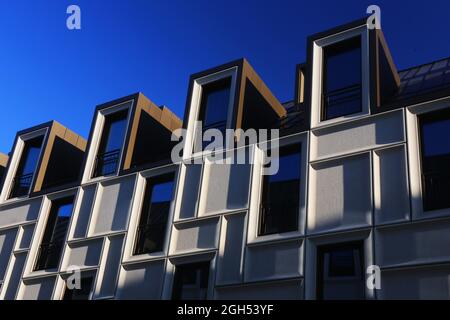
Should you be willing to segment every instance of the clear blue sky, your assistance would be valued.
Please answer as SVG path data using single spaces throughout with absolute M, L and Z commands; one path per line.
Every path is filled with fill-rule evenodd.
M 95 105 L 135 92 L 141 91 L 158 105 L 165 104 L 181 117 L 184 111 L 189 74 L 242 57 L 246 57 L 279 99 L 285 101 L 292 99 L 293 93 L 295 64 L 305 61 L 306 36 L 363 17 L 369 4 L 378 4 L 382 11 L 382 27 L 399 69 L 450 56 L 450 33 L 448 29 L 450 1 L 335 1 L 309 0 L 305 1 L 225 0 L 34 0 L 1 0 L 0 9 L 0 96 L 2 115 L 0 119 L 0 151 L 9 153 L 16 131 L 54 119 L 87 138 Z M 82 13 L 82 31 L 69 31 L 66 27 L 66 7 L 71 4 L 80 5 Z

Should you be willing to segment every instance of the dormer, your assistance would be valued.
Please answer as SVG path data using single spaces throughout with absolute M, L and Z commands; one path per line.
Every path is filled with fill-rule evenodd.
M 91 129 L 88 149 L 82 183 L 110 176 L 118 175 L 127 172 L 141 170 L 165 163 L 170 160 L 170 154 L 172 146 L 171 137 L 173 131 L 181 127 L 181 120 L 165 106 L 158 107 L 140 92 L 97 106 Z
M 367 19 L 363 19 L 353 23 L 338 27 L 331 30 L 314 35 L 308 38 L 308 46 L 309 86 L 307 87 L 311 111 L 311 128 L 315 128 L 346 121 L 369 115 L 378 112 L 386 99 L 393 96 L 397 91 L 399 84 L 398 74 L 381 30 L 368 28 Z
M 57 122 L 53 121 L 17 133 L 13 149 L 11 153 L 11 159 L 7 167 L 1 195 L 1 202 L 13 199 L 26 197 L 32 194 L 57 190 L 66 187 L 73 186 L 78 181 L 84 154 L 86 147 L 86 141 L 81 137 L 63 126 Z
M 257 129 L 270 128 L 281 118 L 286 117 L 286 110 L 264 83 L 245 58 L 194 74 L 190 78 L 187 103 L 183 126 L 188 131 L 185 143 L 184 155 L 188 157 L 203 151 L 208 142 L 199 142 L 204 132 L 209 129 L 216 129 L 224 134 L 226 129 L 241 129 L 245 130 L 250 128 Z M 201 128 L 194 126 L 199 120 L 202 124 Z

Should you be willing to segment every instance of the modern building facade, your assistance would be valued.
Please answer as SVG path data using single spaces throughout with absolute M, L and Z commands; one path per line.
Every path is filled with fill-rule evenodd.
M 192 75 L 190 79 L 185 115 L 182 121 L 166 107 L 158 107 L 140 92 L 96 107 L 88 141 L 54 121 L 19 132 L 9 158 L 0 157 L 4 177 L 0 198 L 0 299 L 94 299 L 450 299 L 450 289 L 450 158 L 450 58 L 397 71 L 381 30 L 368 28 L 365 19 L 313 35 L 307 39 L 307 61 L 297 66 L 294 100 L 281 104 L 244 58 Z M 250 142 L 232 152 L 253 159 L 247 164 L 221 164 L 208 161 L 210 153 L 198 139 L 199 134 L 212 127 L 224 133 L 225 129 L 278 129 L 279 172 L 274 175 L 264 175 L 268 141 Z M 181 164 L 171 162 L 171 152 L 176 143 L 170 137 L 186 128 Z M 380 288 L 366 285 L 370 266 L 380 267 Z M 80 268 L 81 288 L 68 288 L 66 282 L 73 274 L 74 267 Z M 202 121 L 203 128 L 196 127 L 195 121 Z

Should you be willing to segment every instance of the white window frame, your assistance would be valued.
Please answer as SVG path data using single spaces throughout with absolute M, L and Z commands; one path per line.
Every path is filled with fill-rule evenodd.
M 407 146 L 409 156 L 408 158 L 408 162 L 410 181 L 412 218 L 415 220 L 433 218 L 445 216 L 450 216 L 450 208 L 428 211 L 424 211 L 423 204 L 422 181 L 421 176 L 422 168 L 421 159 L 420 136 L 419 117 L 424 114 L 445 109 L 450 108 L 450 97 L 447 97 L 435 100 L 406 107 Z
M 172 165 L 165 167 L 151 170 L 140 173 L 137 178 L 134 200 L 133 198 L 129 225 L 125 241 L 124 251 L 122 261 L 124 264 L 138 262 L 160 259 L 165 256 L 168 250 L 172 227 L 176 198 L 178 191 L 179 168 Z M 133 255 L 136 243 L 137 229 L 140 220 L 142 208 L 145 200 L 144 197 L 147 184 L 147 180 L 156 177 L 174 172 L 174 180 L 173 197 L 170 206 L 163 249 L 162 251 L 147 254 Z
M 13 185 L 13 181 L 16 174 L 22 157 L 26 142 L 30 140 L 41 136 L 43 137 L 43 141 L 38 159 L 32 180 L 31 185 L 32 187 L 37 176 L 39 169 L 38 167 L 44 151 L 45 147 L 45 143 L 48 135 L 49 129 L 48 127 L 45 128 L 41 129 L 22 135 L 17 138 L 16 146 L 15 146 L 5 181 L 0 198 L 0 203 L 7 203 L 12 202 L 23 197 L 10 198 L 11 193 Z M 28 193 L 29 194 L 31 191 L 31 186 Z M 28 197 L 28 195 L 25 196 L 24 197 Z
M 117 112 L 122 111 L 128 109 L 127 122 L 124 139 L 122 145 L 121 152 L 119 160 L 119 168 L 117 169 L 116 176 L 120 168 L 120 164 L 123 158 L 125 150 L 124 149 L 127 133 L 129 129 L 130 123 L 130 119 L 131 111 L 135 102 L 134 98 L 127 101 L 104 109 L 97 112 L 97 117 L 94 126 L 93 135 L 91 139 L 91 144 L 88 152 L 88 156 L 82 179 L 82 184 L 101 180 L 106 178 L 102 176 L 98 177 L 92 177 L 95 169 L 95 163 L 103 133 L 104 129 L 105 121 L 106 117 Z
M 214 290 L 215 286 L 217 255 L 216 251 L 209 251 L 211 252 L 200 253 L 191 255 L 187 255 L 168 258 L 166 265 L 164 279 L 164 284 L 162 292 L 162 300 L 172 300 L 173 288 L 175 277 L 176 267 L 179 265 L 192 264 L 196 263 L 209 262 L 210 264 L 208 279 L 208 285 L 207 300 L 212 300 L 214 296 Z
M 186 140 L 184 146 L 183 160 L 186 160 L 192 157 L 197 157 L 203 154 L 211 153 L 211 151 L 194 152 L 194 147 L 196 131 L 195 124 L 199 117 L 203 87 L 203 86 L 231 76 L 230 97 L 228 107 L 228 111 L 226 128 L 231 130 L 232 125 L 236 90 L 238 67 L 234 67 L 209 75 L 193 80 L 192 96 L 191 94 L 190 108 L 188 120 Z
M 309 132 L 297 134 L 292 136 L 284 137 L 279 140 L 279 148 L 297 144 L 301 144 L 301 168 L 299 204 L 298 230 L 290 232 L 259 236 L 260 205 L 262 197 L 263 179 L 263 161 L 264 153 L 260 148 L 255 148 L 255 152 L 254 156 L 255 162 L 253 166 L 252 179 L 250 194 L 251 196 L 249 214 L 248 233 L 247 238 L 248 244 L 254 244 L 301 237 L 305 234 L 307 205 L 307 191 L 309 172 L 308 160 L 309 154 Z
M 65 256 L 66 247 L 70 230 L 73 224 L 77 201 L 79 197 L 78 189 L 72 189 L 61 193 L 51 194 L 44 197 L 35 231 L 33 235 L 27 260 L 24 269 L 23 278 L 32 278 L 42 276 L 47 276 L 53 274 L 57 274 L 58 270 L 60 270 Z M 74 197 L 72 214 L 69 223 L 58 267 L 56 269 L 46 270 L 40 270 L 34 271 L 34 267 L 38 256 L 39 250 L 51 210 L 52 202 L 72 196 Z
M 310 237 L 306 239 L 305 270 L 305 279 L 310 280 L 305 282 L 305 299 L 309 300 L 313 300 L 317 299 L 317 274 L 318 270 L 317 262 L 318 246 L 329 245 L 358 241 L 363 241 L 363 248 L 364 252 L 363 261 L 364 265 L 363 266 L 364 282 L 366 285 L 367 275 L 366 270 L 368 266 L 374 265 L 373 233 L 371 229 L 362 229 L 364 230 L 351 231 L 344 233 L 340 232 L 317 236 Z M 371 300 L 375 299 L 375 289 L 369 289 L 365 284 L 365 296 L 366 300 Z
M 369 31 L 366 24 L 346 31 L 317 40 L 313 42 L 313 60 L 312 83 L 311 106 L 311 128 L 317 128 L 331 124 L 353 120 L 356 118 L 370 114 L 370 71 L 369 48 Z M 323 88 L 323 55 L 324 47 L 341 42 L 357 36 L 361 36 L 361 71 L 362 69 L 361 80 L 362 94 L 361 98 L 362 108 L 361 112 L 326 120 L 321 121 L 322 107 L 322 101 L 321 96 Z

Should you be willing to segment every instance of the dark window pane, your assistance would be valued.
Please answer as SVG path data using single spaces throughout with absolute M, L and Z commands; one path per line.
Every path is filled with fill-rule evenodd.
M 423 149 L 425 157 L 434 156 L 450 154 L 450 139 L 443 139 L 443 137 L 450 137 L 450 119 L 445 119 L 432 122 L 424 123 L 423 128 L 424 151 Z
M 329 261 L 329 276 L 331 277 L 354 276 L 355 274 L 354 249 L 339 249 L 335 251 L 331 251 L 328 255 Z
M 181 265 L 176 267 L 173 288 L 173 293 L 172 298 L 175 300 L 206 300 L 207 297 L 210 262 L 203 262 L 201 263 Z
M 443 209 L 450 207 L 450 140 L 445 138 L 450 135 L 450 109 L 445 109 L 420 116 L 419 121 L 420 124 L 422 164 L 422 189 L 424 210 L 427 211 Z
M 52 204 L 44 232 L 42 242 L 39 248 L 35 269 L 36 270 L 54 269 L 58 267 L 61 257 L 71 216 L 72 215 L 74 198 L 71 197 L 55 201 Z
M 200 114 L 201 116 L 199 120 L 203 121 L 203 125 L 205 128 L 210 127 L 215 127 L 215 124 L 226 122 L 227 118 L 228 108 L 230 96 L 230 90 L 231 78 L 228 78 L 203 86 L 203 92 L 202 96 Z
M 124 141 L 127 125 L 128 109 L 127 109 L 105 117 L 105 123 L 99 149 L 96 160 L 96 169 L 94 175 L 95 177 L 109 175 L 116 173 L 117 171 L 120 159 L 120 155 Z
M 78 289 L 70 289 L 66 287 L 64 295 L 63 300 L 89 300 L 89 297 L 92 289 L 93 281 L 93 277 L 91 276 L 83 276 L 83 274 L 80 280 L 80 288 Z
M 40 153 L 42 145 L 43 139 L 43 137 L 40 137 L 34 140 L 25 142 L 25 151 L 22 160 L 24 160 L 23 166 L 21 172 L 21 174 L 27 174 L 32 173 L 35 171 Z
M 137 255 L 147 253 L 159 252 L 163 250 L 171 201 L 172 201 L 174 184 L 174 173 L 148 179 L 144 199 L 137 235 L 137 241 L 134 253 Z
M 106 117 L 105 124 L 104 133 L 102 144 L 102 151 L 107 152 L 119 149 L 121 149 L 124 141 L 125 133 L 127 122 L 127 118 L 128 110 L 125 110 Z
M 332 119 L 342 116 L 360 112 L 361 110 L 361 37 L 356 37 L 324 48 L 323 101 L 323 113 L 322 120 Z
M 365 288 L 363 255 L 363 242 L 348 243 L 318 247 L 317 252 L 317 299 L 365 299 Z
M 264 176 L 262 201 L 261 206 L 260 228 L 259 235 L 265 235 L 279 233 L 289 232 L 298 230 L 299 195 L 300 193 L 300 174 L 301 152 L 301 144 L 281 148 L 279 154 L 279 170 L 277 174 L 269 176 Z
M 325 82 L 327 92 L 334 91 L 339 89 L 361 83 L 361 46 L 360 37 L 356 38 L 350 39 L 324 48 L 325 55 L 326 77 Z
M 27 141 L 26 140 L 19 165 L 14 179 L 11 193 L 11 197 L 18 197 L 26 195 L 29 193 L 34 174 L 36 170 L 43 142 L 44 137 L 42 136 Z
M 202 94 L 200 106 L 199 116 L 198 120 L 203 122 L 202 123 L 203 132 L 202 133 L 208 129 L 219 129 L 224 135 L 225 133 L 228 113 L 228 109 L 230 98 L 231 78 L 227 78 L 202 86 Z M 202 145 L 203 149 L 212 142 L 204 142 Z M 201 139 L 200 132 L 197 132 L 197 139 Z

